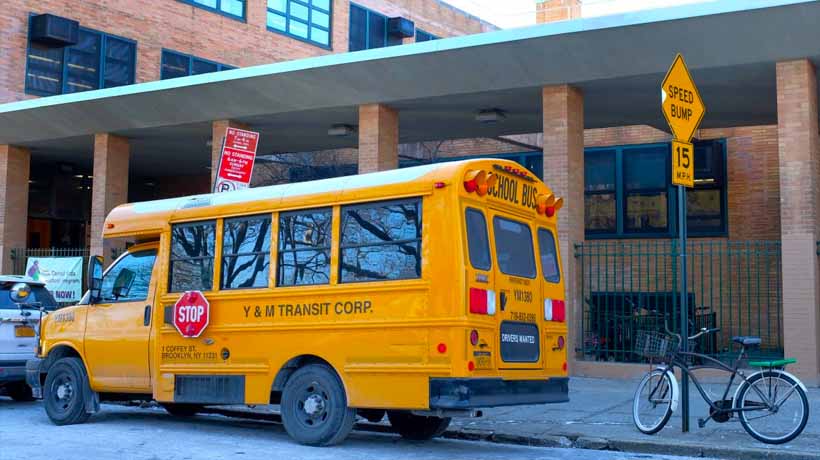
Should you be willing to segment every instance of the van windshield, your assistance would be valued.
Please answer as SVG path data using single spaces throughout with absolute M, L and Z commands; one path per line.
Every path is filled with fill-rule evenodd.
M 496 216 L 493 220 L 494 235 L 496 250 L 496 256 L 501 272 L 508 275 L 530 278 L 536 278 L 536 269 L 532 233 L 530 227 L 524 223 Z

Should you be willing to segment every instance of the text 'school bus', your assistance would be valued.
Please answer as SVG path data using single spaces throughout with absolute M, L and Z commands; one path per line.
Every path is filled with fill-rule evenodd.
M 123 205 L 111 211 L 104 224 L 104 238 L 128 238 L 136 242 L 103 273 L 99 257 L 90 258 L 88 302 L 48 315 L 43 326 L 38 357 L 27 364 L 27 380 L 43 398 L 48 417 L 57 425 L 84 422 L 103 400 L 156 400 L 172 414 L 191 415 L 206 405 L 279 405 L 286 431 L 299 442 L 316 446 L 338 443 L 348 435 L 357 416 L 379 421 L 386 413 L 394 429 L 407 438 L 426 439 L 442 433 L 453 416 L 478 415 L 477 408 L 568 401 L 565 307 L 556 222 L 561 203 L 540 180 L 515 163 L 503 160 L 469 160 L 325 180 Z

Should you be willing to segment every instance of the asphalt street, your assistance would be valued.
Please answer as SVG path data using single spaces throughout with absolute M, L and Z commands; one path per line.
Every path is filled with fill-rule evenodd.
M 354 432 L 343 445 L 327 448 L 313 448 L 299 445 L 290 440 L 281 425 L 264 421 L 241 420 L 215 415 L 205 415 L 187 419 L 172 417 L 159 408 L 143 408 L 103 405 L 103 411 L 91 418 L 87 424 L 60 427 L 50 424 L 40 403 L 19 403 L 0 397 L 0 460 L 160 460 L 241 459 L 336 460 L 403 459 L 426 460 L 436 459 L 539 460 L 657 460 L 685 459 L 680 457 L 573 449 L 543 448 L 443 439 L 425 442 L 409 442 L 389 434 Z

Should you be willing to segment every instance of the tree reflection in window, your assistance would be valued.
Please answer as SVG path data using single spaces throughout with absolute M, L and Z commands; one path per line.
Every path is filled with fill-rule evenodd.
M 279 240 L 277 286 L 287 286 L 328 284 L 330 271 L 331 224 L 332 214 L 331 209 L 318 209 L 316 210 L 281 213 L 279 219 Z
M 189 290 L 211 290 L 213 285 L 214 242 L 215 238 L 215 223 L 211 221 L 173 225 L 172 230 L 172 241 L 169 276 L 170 280 L 169 292 L 181 292 Z
M 221 289 L 260 288 L 268 286 L 268 280 L 270 261 L 271 216 L 257 216 L 243 217 L 226 220 L 224 224 L 223 237 L 223 250 L 221 280 Z
M 412 279 L 421 277 L 421 199 L 414 199 L 361 205 L 342 207 L 341 253 L 340 270 L 341 282 Z
M 117 261 L 116 265 L 109 269 L 103 278 L 101 290 L 101 303 L 109 303 L 143 301 L 148 298 L 151 276 L 156 256 L 156 250 L 147 250 L 127 254 Z M 135 274 L 134 280 L 131 284 L 126 294 L 121 296 L 115 295 L 114 288 L 115 282 L 120 273 L 125 269 L 129 270 Z

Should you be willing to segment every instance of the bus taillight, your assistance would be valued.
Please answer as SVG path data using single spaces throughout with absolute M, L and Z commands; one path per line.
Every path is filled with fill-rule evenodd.
M 494 315 L 496 310 L 495 292 L 491 290 L 487 290 L 475 288 L 470 288 L 469 293 L 469 313 L 489 315 Z
M 565 316 L 566 312 L 565 307 L 565 300 L 549 299 L 544 299 L 544 319 L 548 321 L 565 322 Z

